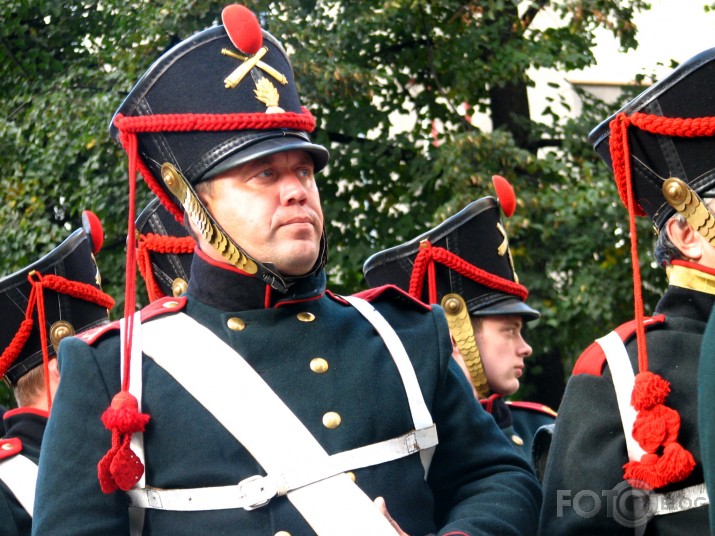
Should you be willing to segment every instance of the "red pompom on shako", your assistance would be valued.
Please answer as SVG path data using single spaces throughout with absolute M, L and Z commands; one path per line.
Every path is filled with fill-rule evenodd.
M 92 252 L 95 256 L 100 251 L 103 245 L 104 237 L 104 231 L 100 220 L 91 210 L 84 210 L 81 215 L 82 223 L 82 227 L 86 234 L 91 238 Z
M 255 54 L 263 46 L 263 36 L 260 24 L 255 15 L 251 10 L 242 5 L 236 4 L 232 4 L 224 8 L 221 15 L 223 24 L 231 42 L 241 51 L 249 55 Z
M 516 199 L 514 190 L 508 180 L 499 175 L 493 175 L 492 178 L 493 185 L 495 189 L 496 195 L 502 208 L 504 215 L 508 218 L 514 214 L 516 207 Z

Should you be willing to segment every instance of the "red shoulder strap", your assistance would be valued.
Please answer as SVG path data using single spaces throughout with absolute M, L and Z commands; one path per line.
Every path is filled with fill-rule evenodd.
M 506 404 L 512 408 L 523 409 L 540 413 L 555 417 L 556 417 L 558 413 L 548 406 L 538 403 L 534 402 L 522 401 L 507 401 Z
M 21 452 L 23 447 L 20 438 L 9 438 L 0 440 L 0 460 L 2 460 L 10 458 Z
M 183 309 L 187 302 L 187 297 L 165 297 L 156 300 L 146 307 L 141 312 L 141 318 L 142 322 L 146 321 L 162 314 L 177 312 Z M 108 332 L 115 331 L 120 329 L 120 324 L 118 320 L 110 323 L 88 330 L 76 336 L 90 345 L 94 344 L 98 339 Z
M 141 320 L 143 322 L 163 314 L 179 312 L 186 306 L 187 298 L 182 296 L 183 297 L 166 297 L 158 299 L 154 301 L 141 310 Z
M 115 321 L 83 332 L 77 335 L 77 337 L 85 342 L 89 345 L 93 344 L 101 337 L 105 334 L 120 329 L 119 322 Z
M 389 284 L 368 289 L 354 294 L 355 297 L 361 298 L 369 302 L 377 301 L 381 299 L 397 299 L 402 301 L 407 304 L 415 306 L 420 309 L 429 311 L 431 310 L 431 306 L 415 298 L 400 288 L 391 284 Z
M 580 356 L 574 366 L 572 375 L 585 374 L 589 374 L 597 376 L 601 376 L 606 361 L 606 357 L 599 343 L 593 342 Z M 636 326 L 635 319 L 617 327 L 614 331 L 620 336 L 621 340 L 625 343 L 635 335 Z M 661 314 L 650 317 L 645 317 L 643 321 L 646 330 L 650 329 L 654 326 L 665 323 L 665 315 Z

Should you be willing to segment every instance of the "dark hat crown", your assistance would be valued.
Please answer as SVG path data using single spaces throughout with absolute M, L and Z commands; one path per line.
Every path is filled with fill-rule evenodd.
M 99 271 L 93 254 L 94 250 L 90 235 L 83 229 L 78 229 L 52 251 L 27 267 L 0 279 L 0 308 L 3 320 L 0 324 L 0 346 L 3 350 L 3 359 L 8 361 L 0 363 L 8 380 L 14 385 L 21 376 L 43 363 L 43 348 L 40 329 L 45 329 L 48 356 L 56 353 L 55 347 L 63 337 L 84 331 L 109 322 L 108 310 L 113 304 L 113 300 L 102 292 Z M 41 285 L 42 299 L 45 318 L 44 326 L 39 325 L 38 307 L 33 306 L 33 286 L 28 279 L 28 274 Z M 17 337 L 25 327 L 28 310 L 33 321 L 29 337 L 22 343 L 23 336 Z M 18 350 L 11 356 L 14 347 Z
M 224 25 L 205 30 L 183 41 L 162 55 L 139 80 L 115 114 L 110 127 L 110 134 L 126 146 L 128 133 L 137 134 L 138 153 L 152 177 L 145 177 L 159 197 L 168 196 L 180 211 L 161 181 L 160 167 L 166 162 L 171 163 L 192 185 L 198 182 L 248 160 L 276 152 L 293 149 L 306 150 L 313 157 L 317 172 L 327 164 L 328 150 L 310 142 L 308 132 L 314 129 L 315 119 L 301 104 L 295 84 L 291 65 L 284 49 L 272 35 L 260 29 L 256 22 L 257 41 L 266 49 L 255 54 L 240 50 L 233 43 Z M 232 30 L 234 34 L 245 32 L 247 24 Z M 244 70 L 243 76 L 228 80 L 240 70 Z
M 150 300 L 154 300 L 166 296 L 176 296 L 184 291 L 189 281 L 195 243 L 184 226 L 178 223 L 155 197 L 145 208 L 137 218 L 136 227 L 139 234 L 138 247 L 138 255 L 140 270 L 145 281 Z
M 524 303 L 527 293 L 526 288 L 520 285 L 513 266 L 506 233 L 501 223 L 499 202 L 494 197 L 484 197 L 473 202 L 434 228 L 405 243 L 374 254 L 364 263 L 363 270 L 366 280 L 371 287 L 393 284 L 426 303 L 439 303 L 444 296 L 451 293 L 459 294 L 464 300 L 471 315 L 517 314 L 530 318 L 537 318 L 539 313 Z M 415 283 L 415 272 L 420 269 L 420 251 L 428 247 L 433 250 L 436 296 L 434 300 L 430 299 L 429 283 L 427 274 Z
M 687 183 L 691 189 L 704 197 L 710 196 L 715 188 L 715 95 L 711 89 L 715 84 L 715 47 L 701 53 L 683 63 L 669 75 L 649 88 L 599 125 L 589 135 L 589 139 L 602 159 L 614 170 L 621 198 L 627 207 L 625 172 L 620 170 L 627 165 L 631 170 L 633 197 L 637 215 L 647 214 L 659 230 L 676 211 L 666 202 L 662 192 L 663 181 L 671 177 L 676 177 Z

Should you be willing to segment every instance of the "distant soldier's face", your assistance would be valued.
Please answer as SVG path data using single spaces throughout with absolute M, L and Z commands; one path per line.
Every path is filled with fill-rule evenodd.
M 520 386 L 519 379 L 522 375 L 525 364 L 525 359 L 531 355 L 532 349 L 526 342 L 522 335 L 523 322 L 520 315 L 510 315 L 498 316 L 483 316 L 478 323 L 474 318 L 475 337 L 489 385 L 492 392 L 504 395 L 510 395 L 516 392 Z
M 318 189 L 315 181 L 313 160 L 305 151 L 294 150 L 274 154 L 240 165 L 211 179 L 206 185 L 196 189 L 197 193 L 213 216 L 234 241 L 259 262 L 273 264 L 282 275 L 296 276 L 308 273 L 318 258 L 323 227 L 323 218 Z M 212 258 L 222 262 L 221 256 L 202 239 L 201 248 Z

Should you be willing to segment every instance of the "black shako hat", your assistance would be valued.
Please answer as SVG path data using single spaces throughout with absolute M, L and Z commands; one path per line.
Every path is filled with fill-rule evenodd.
M 233 5 L 226 8 L 222 16 L 224 24 L 203 31 L 181 42 L 156 60 L 131 91 L 114 115 L 109 133 L 127 149 L 132 135 L 136 135 L 140 160 L 139 169 L 151 188 L 178 220 L 182 208 L 163 183 L 160 171 L 162 164 L 169 162 L 193 185 L 250 160 L 291 149 L 307 151 L 313 157 L 316 173 L 324 168 L 329 158 L 328 150 L 311 142 L 307 134 L 315 129 L 315 118 L 301 104 L 295 84 L 291 65 L 284 49 L 274 37 L 261 29 L 254 15 L 245 6 Z
M 390 284 L 395 285 L 425 303 L 439 304 L 445 295 L 453 293 L 462 297 L 471 316 L 502 315 L 520 315 L 529 320 L 538 318 L 541 314 L 524 303 L 528 293 L 527 288 L 518 283 L 518 278 L 514 269 L 507 236 L 500 220 L 500 203 L 493 197 L 485 197 L 472 202 L 459 212 L 432 229 L 403 244 L 378 252 L 367 259 L 363 266 L 364 275 L 369 286 L 374 287 Z
M 179 224 L 156 197 L 144 209 L 137 218 L 136 225 L 138 234 L 137 257 L 140 272 L 145 282 L 148 296 L 151 301 L 168 296 L 178 296 L 186 290 L 190 275 L 193 253 L 196 243 L 183 225 Z
M 664 78 L 649 88 L 592 130 L 588 138 L 601 158 L 613 169 L 621 200 L 627 208 L 628 173 L 632 176 L 631 185 L 635 215 L 649 215 L 658 231 L 676 211 L 666 201 L 662 191 L 663 182 L 670 177 L 679 178 L 702 197 L 715 196 L 715 93 L 711 90 L 715 85 L 715 48 L 711 48 L 686 61 Z
M 98 219 L 91 213 L 83 213 L 83 228 L 76 230 L 56 248 L 32 264 L 0 280 L 0 308 L 3 320 L 0 324 L 0 347 L 3 351 L 0 361 L 0 375 L 5 377 L 13 386 L 25 374 L 43 363 L 43 338 L 46 356 L 55 355 L 60 341 L 64 338 L 109 322 L 108 311 L 114 304 L 114 300 L 102 291 L 99 272 L 94 256 L 102 246 L 103 232 Z

